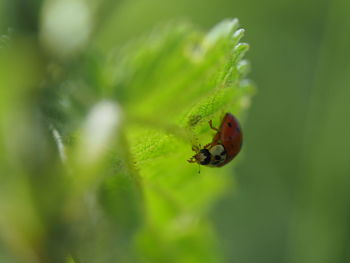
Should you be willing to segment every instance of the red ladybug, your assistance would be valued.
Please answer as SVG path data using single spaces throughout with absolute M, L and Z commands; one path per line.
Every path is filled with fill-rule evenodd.
M 242 142 L 243 138 L 240 126 L 236 118 L 230 113 L 226 113 L 222 121 L 219 129 L 212 126 L 212 120 L 209 121 L 210 128 L 217 132 L 214 137 L 211 143 L 205 145 L 203 149 L 197 146 L 193 146 L 191 149 L 197 153 L 187 161 L 191 163 L 196 163 L 212 167 L 220 167 L 230 162 L 240 151 L 242 146 Z

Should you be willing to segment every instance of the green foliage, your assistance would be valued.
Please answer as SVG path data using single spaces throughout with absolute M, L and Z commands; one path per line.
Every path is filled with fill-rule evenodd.
M 223 260 L 218 247 L 215 231 L 207 215 L 216 200 L 232 187 L 231 165 L 219 169 L 204 168 L 198 173 L 199 166 L 186 162 L 193 154 L 192 145 L 209 143 L 213 135 L 207 122 L 212 119 L 217 127 L 224 113 L 230 111 L 241 119 L 254 90 L 245 77 L 249 66 L 242 58 L 249 45 L 240 42 L 244 30 L 238 28 L 238 20 L 226 20 L 215 26 L 207 35 L 187 24 L 174 24 L 156 30 L 151 34 L 107 54 L 91 48 L 86 49 L 81 57 L 63 61 L 54 60 L 48 64 L 43 51 L 31 40 L 13 40 L 5 50 L 9 55 L 0 61 L 1 84 L 7 87 L 0 110 L 1 116 L 10 116 L 0 120 L 1 172 L 6 183 L 2 183 L 0 207 L 1 211 L 0 222 L 4 247 L 8 247 L 8 262 L 16 262 L 15 258 L 27 262 L 68 262 L 91 262 L 219 262 Z M 28 67 L 34 72 L 19 79 L 15 76 Z M 7 98 L 19 100 L 17 109 L 7 102 Z M 23 55 L 25 63 L 16 58 L 20 49 Z M 11 208 L 4 200 L 11 200 Z M 25 50 L 16 43 L 26 46 Z

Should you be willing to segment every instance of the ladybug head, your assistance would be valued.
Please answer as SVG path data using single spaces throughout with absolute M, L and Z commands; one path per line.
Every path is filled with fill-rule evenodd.
M 211 155 L 209 151 L 210 150 L 203 148 L 205 149 L 201 149 L 194 157 L 196 159 L 197 163 L 202 164 L 200 165 L 205 165 L 209 164 L 211 159 Z
M 197 153 L 189 159 L 188 162 L 191 163 L 197 163 L 203 165 L 207 165 L 209 164 L 211 159 L 211 155 L 208 149 L 206 148 L 200 149 L 200 147 L 195 147 L 195 146 L 191 149 L 193 150 Z

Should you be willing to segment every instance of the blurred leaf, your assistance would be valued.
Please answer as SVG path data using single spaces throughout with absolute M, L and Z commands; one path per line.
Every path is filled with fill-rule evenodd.
M 224 113 L 228 111 L 240 116 L 254 90 L 249 82 L 243 80 L 247 69 L 246 62 L 240 62 L 248 46 L 239 42 L 243 31 L 237 30 L 238 20 L 227 20 L 219 24 L 206 35 L 188 25 L 175 25 L 156 30 L 149 36 L 126 47 L 109 58 L 110 66 L 105 69 L 113 75 L 104 92 L 118 100 L 123 105 L 126 116 L 124 126 L 125 135 L 130 145 L 131 155 L 142 180 L 145 202 L 145 219 L 144 230 L 137 235 L 140 262 L 216 262 L 221 260 L 220 254 L 215 248 L 215 235 L 209 222 L 205 222 L 205 216 L 211 205 L 227 188 L 230 181 L 227 168 L 217 169 L 203 169 L 202 174 L 198 175 L 198 166 L 189 164 L 185 161 L 192 155 L 191 145 L 200 143 L 204 144 L 210 141 L 213 135 L 206 121 L 212 119 L 217 126 Z
M 6 202 L 0 202 L 1 211 L 10 211 L 12 217 L 0 217 L 0 224 L 5 244 L 11 246 L 13 255 L 41 262 L 149 262 L 219 262 L 223 260 L 217 244 L 215 231 L 207 215 L 213 204 L 232 184 L 229 165 L 220 169 L 204 168 L 198 173 L 199 166 L 186 162 L 193 154 L 192 145 L 211 141 L 213 134 L 208 125 L 210 118 L 217 127 L 224 114 L 229 111 L 241 118 L 255 89 L 245 77 L 249 68 L 248 61 L 241 60 L 249 45 L 239 42 L 244 33 L 238 26 L 238 20 L 227 20 L 215 26 L 207 35 L 188 24 L 172 24 L 155 30 L 151 34 L 106 54 L 87 47 L 79 58 L 73 57 L 66 61 L 50 56 L 39 47 L 27 45 L 18 52 L 10 52 L 0 60 L 0 73 L 1 80 L 4 85 L 12 88 L 1 90 L 0 116 L 7 117 L 1 120 L 0 148 L 5 157 L 0 158 L 5 174 L 15 174 L 17 178 L 11 180 L 13 192 L 4 190 L 2 197 L 13 199 L 12 206 L 5 206 Z M 22 233 L 21 240 L 12 240 L 16 233 L 6 234 L 4 230 L 11 220 L 12 230 L 20 227 L 22 206 L 26 206 L 28 219 L 24 225 L 25 230 L 30 229 L 34 232 Z M 21 107 L 14 121 L 14 105 L 8 100 L 17 100 Z M 23 189 L 23 194 L 15 199 L 12 195 Z M 24 77 L 18 79 L 16 72 Z M 27 57 L 25 64 L 20 60 Z
M 239 42 L 244 30 L 238 29 L 238 20 L 226 20 L 214 27 L 207 35 L 187 24 L 174 24 L 155 29 L 152 33 L 108 55 L 105 61 L 100 59 L 99 55 L 89 52 L 85 58 L 81 72 L 70 81 L 76 85 L 89 86 L 85 94 L 71 84 L 65 85 L 61 92 L 69 92 L 68 100 L 77 102 L 81 109 L 87 109 L 101 99 L 113 99 L 120 104 L 124 117 L 118 135 L 109 144 L 98 168 L 90 161 L 86 164 L 79 163 L 73 164 L 81 193 L 91 193 L 100 188 L 98 199 L 102 211 L 91 198 L 77 215 L 77 229 L 71 229 L 71 236 L 80 257 L 85 262 L 111 262 L 113 257 L 122 262 L 150 262 L 217 262 L 222 261 L 216 242 L 215 233 L 210 222 L 204 219 L 214 201 L 223 194 L 232 183 L 228 171 L 228 167 L 217 169 L 203 168 L 202 174 L 198 174 L 198 166 L 186 162 L 193 154 L 191 148 L 193 144 L 206 143 L 212 139 L 213 133 L 209 130 L 208 120 L 212 119 L 217 127 L 225 112 L 231 112 L 239 116 L 249 104 L 249 100 L 254 90 L 250 82 L 244 79 L 249 66 L 242 58 L 249 45 Z M 87 158 L 91 147 L 76 151 L 85 132 L 79 131 L 74 143 L 69 146 L 72 154 L 83 160 Z M 95 218 L 83 223 L 82 219 L 94 211 Z M 82 187 L 89 176 L 97 179 Z M 78 98 L 82 96 L 93 98 L 89 103 Z M 111 244 L 115 244 L 115 251 L 111 253 Z M 98 232 L 89 229 L 98 225 Z M 64 103 L 74 108 L 74 103 Z M 68 115 L 71 111 L 68 108 L 64 110 Z M 90 140 L 98 140 L 92 135 Z M 73 196 L 77 192 L 73 189 Z

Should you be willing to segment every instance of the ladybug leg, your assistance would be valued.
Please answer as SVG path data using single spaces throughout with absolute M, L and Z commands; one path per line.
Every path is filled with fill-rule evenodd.
M 208 122 L 211 129 L 216 131 L 219 132 L 219 129 L 218 129 L 214 127 L 213 128 L 212 121 L 213 120 L 209 120 L 209 122 Z
M 211 143 L 204 145 L 203 149 L 204 148 L 207 149 L 211 147 L 212 145 L 212 143 Z
M 200 146 L 192 146 L 192 150 L 195 152 L 199 152 L 200 150 Z
M 186 161 L 190 162 L 188 163 L 195 163 L 196 161 L 194 157 L 192 157 Z

